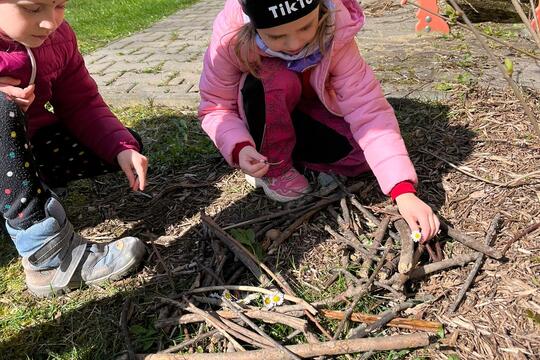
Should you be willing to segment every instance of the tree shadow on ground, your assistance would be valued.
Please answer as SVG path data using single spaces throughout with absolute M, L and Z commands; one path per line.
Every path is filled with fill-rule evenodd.
M 290 207 L 269 201 L 260 191 L 253 191 L 242 197 L 231 197 L 230 202 L 224 193 L 242 185 L 241 176 L 230 175 L 232 170 L 214 155 L 199 156 L 181 168 L 152 175 L 149 190 L 152 200 L 140 195 L 118 196 L 119 190 L 113 186 L 121 181 L 119 175 L 111 175 L 93 188 L 94 192 L 87 205 L 97 208 L 103 219 L 115 219 L 133 224 L 119 235 L 138 235 L 149 243 L 150 255 L 145 263 L 144 280 L 135 288 L 129 286 L 130 280 L 125 281 L 125 290 L 107 296 L 107 287 L 101 289 L 103 297 L 57 312 L 64 299 L 35 301 L 28 295 L 27 301 L 39 305 L 49 302 L 51 306 L 50 320 L 26 327 L 0 346 L 0 354 L 12 359 L 21 358 L 23 353 L 34 359 L 47 359 L 53 354 L 69 354 L 77 349 L 77 359 L 113 359 L 126 348 L 120 327 L 120 316 L 125 299 L 129 297 L 133 305 L 128 321 L 131 330 L 130 337 L 137 353 L 152 353 L 172 345 L 172 341 L 181 341 L 183 335 L 177 329 L 169 328 L 166 332 L 153 326 L 157 318 L 171 316 L 160 307 L 158 297 L 179 293 L 193 285 L 198 273 L 213 270 L 206 268 L 216 254 L 207 230 L 195 216 L 203 209 L 211 210 L 217 223 L 222 227 Z M 446 201 L 442 179 L 448 169 L 448 165 L 433 155 L 438 155 L 457 165 L 463 162 L 471 153 L 474 133 L 465 127 L 452 124 L 449 105 L 412 99 L 389 99 L 396 111 L 403 134 L 420 179 L 419 195 L 437 210 Z M 266 263 L 293 282 L 295 268 L 303 266 L 311 269 L 317 263 L 304 256 L 315 247 L 328 241 L 328 235 L 318 227 L 303 227 L 300 235 L 296 234 L 283 245 L 277 255 L 266 257 Z M 372 175 L 347 180 L 347 185 L 361 180 L 366 186 L 357 194 L 364 206 L 387 202 L 387 198 L 381 193 Z M 243 227 L 257 233 L 257 241 L 261 241 L 265 229 L 291 222 L 291 216 L 273 223 L 269 221 Z M 226 264 L 225 279 L 219 279 L 226 283 L 240 263 L 230 255 Z M 83 207 L 74 211 L 76 226 L 91 226 L 92 221 L 87 221 Z M 320 214 L 311 219 L 312 223 L 331 223 L 332 228 L 337 226 L 330 217 Z M 226 191 L 215 185 L 219 180 L 226 183 Z M 82 290 L 73 296 L 84 298 L 84 293 L 95 290 Z M 209 182 L 208 186 L 192 187 L 196 182 Z M 151 241 L 160 236 L 164 237 L 152 245 Z M 115 288 L 123 287 L 124 282 L 117 282 Z M 27 343 L 34 344 L 32 349 L 24 348 Z M 115 223 L 108 224 L 112 234 Z M 114 195 L 122 201 L 113 202 Z
M 503 23 L 521 23 L 521 20 L 510 0 L 474 0 L 462 1 L 458 0 L 457 2 L 470 20 L 474 23 L 486 22 Z M 520 1 L 526 14 L 529 10 L 529 1 Z

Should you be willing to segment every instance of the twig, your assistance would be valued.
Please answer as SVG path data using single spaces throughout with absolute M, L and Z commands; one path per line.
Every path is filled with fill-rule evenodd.
M 443 270 L 453 267 L 460 266 L 464 266 L 472 261 L 476 260 L 476 254 L 466 254 L 447 259 L 437 262 L 418 267 L 412 270 L 408 275 L 408 279 L 419 279 L 424 277 L 427 275 Z
M 256 319 L 273 324 L 277 323 L 282 324 L 303 332 L 306 328 L 307 324 L 306 320 L 280 313 L 261 310 L 250 309 L 244 312 L 244 315 L 250 318 Z M 180 316 L 156 321 L 154 325 L 157 328 L 161 328 L 173 325 L 186 324 L 205 321 L 203 317 L 195 314 L 185 314 Z M 229 319 L 234 319 L 239 318 L 233 312 L 224 310 L 219 310 L 215 312 L 222 318 Z
M 512 78 L 508 74 L 506 70 L 499 60 L 491 50 L 467 16 L 459 6 L 455 0 L 448 0 L 465 22 L 470 28 L 481 45 L 491 59 L 495 64 L 514 92 L 517 98 L 520 102 L 537 136 L 540 136 L 540 127 L 538 121 L 535 116 L 526 102 L 524 97 L 521 91 L 516 84 Z
M 130 310 L 131 306 L 131 299 L 127 298 L 124 303 L 122 309 L 120 321 L 121 329 L 124 339 L 126 347 L 128 358 L 130 360 L 135 360 L 135 353 L 130 339 L 128 327 L 128 314 Z
M 171 353 L 179 351 L 186 347 L 187 347 L 194 344 L 207 338 L 215 335 L 219 333 L 218 329 L 214 329 L 199 335 L 195 338 L 191 339 L 189 339 L 178 344 L 170 347 L 160 352 L 161 353 Z
M 424 331 L 434 333 L 438 332 L 443 326 L 441 323 L 422 320 L 402 318 L 396 318 L 388 322 L 387 326 L 405 329 Z M 382 317 L 379 315 L 374 315 L 355 312 L 350 317 L 351 321 L 356 322 L 360 322 L 370 324 L 377 322 Z M 321 310 L 321 315 L 326 317 L 326 318 L 339 320 L 343 319 L 345 315 L 343 311 L 325 310 Z
M 447 234 L 453 239 L 472 249 L 482 253 L 489 257 L 499 260 L 499 259 L 503 258 L 503 254 L 499 251 L 478 241 L 467 235 L 453 228 L 441 220 L 441 228 L 447 231 Z
M 176 288 L 175 283 L 173 279 L 173 276 L 169 268 L 166 264 L 161 256 L 161 255 L 154 242 L 155 241 L 150 241 L 152 247 L 158 259 L 158 262 L 162 265 L 165 272 L 166 272 L 169 283 L 173 292 L 176 293 Z
M 361 338 L 365 337 L 370 333 L 375 331 L 381 328 L 387 324 L 392 320 L 397 317 L 400 312 L 416 305 L 412 302 L 405 302 L 400 304 L 399 304 L 388 310 L 378 315 L 380 317 L 376 322 L 369 324 L 367 327 L 357 328 L 356 332 L 355 329 L 352 329 L 348 338 Z
M 351 247 L 356 251 L 362 255 L 362 256 L 366 261 L 369 256 L 369 253 L 356 238 L 354 238 L 346 237 L 338 233 L 332 229 L 329 225 L 325 225 L 325 230 L 330 234 L 331 234 L 336 241 L 344 244 Z
M 227 246 L 237 257 L 252 273 L 259 281 L 261 284 L 265 285 L 270 283 L 269 278 L 265 275 L 263 273 L 260 266 L 262 264 L 248 251 L 234 238 L 217 225 L 214 220 L 203 212 L 201 214 L 201 219 L 215 234 L 218 238 L 224 242 Z
M 296 229 L 309 220 L 313 215 L 319 211 L 323 207 L 315 207 L 317 208 L 311 209 L 304 213 L 289 226 L 283 231 L 270 247 L 268 253 L 271 256 L 279 246 L 292 235 Z
M 189 294 L 209 292 L 213 291 L 232 290 L 252 292 L 256 292 L 270 295 L 274 293 L 275 291 L 270 290 L 258 287 L 250 286 L 226 285 L 221 286 L 216 286 L 201 288 L 193 289 L 186 292 L 183 294 Z M 294 296 L 288 294 L 284 294 L 284 299 L 301 305 L 312 314 L 317 314 L 317 310 L 311 305 L 304 300 Z
M 243 321 L 260 335 L 266 339 L 285 354 L 291 359 L 300 360 L 300 358 L 264 332 L 254 323 L 246 316 L 239 310 L 236 307 L 233 303 L 223 296 L 222 301 Z
M 246 351 L 228 332 L 226 325 L 222 323 L 219 319 L 217 319 L 208 313 L 198 308 L 194 305 L 186 298 L 183 298 L 187 305 L 187 307 L 180 303 L 176 301 L 168 299 L 169 300 L 188 311 L 203 317 L 206 321 L 208 323 L 214 327 L 233 344 L 236 350 L 241 351 Z
M 401 335 L 373 338 L 331 341 L 314 344 L 303 344 L 286 346 L 290 351 L 303 358 L 310 358 L 318 356 L 327 355 L 332 356 L 353 353 L 364 352 L 373 350 L 380 351 L 405 349 L 423 347 L 430 344 L 430 339 L 428 335 L 424 333 L 417 333 L 415 334 Z M 190 354 L 137 354 L 137 360 L 228 360 L 232 359 L 237 360 L 251 360 L 255 359 L 274 360 L 278 360 L 287 359 L 280 350 L 272 348 L 260 350 L 236 353 L 208 353 L 204 354 L 200 353 Z
M 376 254 L 377 250 L 381 243 L 388 229 L 390 219 L 387 215 L 380 223 L 378 228 L 374 236 L 374 239 L 371 247 L 369 251 L 367 259 L 363 263 L 361 268 L 359 271 L 359 277 L 368 277 L 369 273 L 371 267 L 373 262 L 373 258 Z
M 540 228 L 540 222 L 538 222 L 538 223 L 530 225 L 522 231 L 514 236 L 506 245 L 503 249 L 502 252 L 503 256 L 505 256 L 507 252 L 512 245 L 513 244 L 522 238 L 533 232 L 539 228 Z
M 366 208 L 362 205 L 360 203 L 354 196 L 351 196 L 350 199 L 352 204 L 363 214 L 366 219 L 370 221 L 374 224 L 378 226 L 379 226 L 381 221 L 375 216 Z M 390 230 L 388 232 L 391 237 L 396 241 L 400 241 L 400 239 L 399 235 L 394 232 Z
M 326 198 L 322 199 L 317 202 L 311 203 L 297 207 L 298 208 L 289 209 L 276 212 L 238 223 L 227 226 L 222 229 L 224 230 L 229 230 L 229 229 L 252 224 L 259 222 L 270 220 L 276 218 L 281 217 L 300 211 L 308 209 L 323 208 L 341 199 L 342 195 L 338 193 L 330 196 Z M 363 185 L 363 183 L 359 182 L 348 187 L 347 190 L 352 193 L 358 191 Z
M 513 5 L 524 24 L 539 48 L 540 48 L 540 38 L 537 32 L 534 31 L 526 14 L 525 14 L 521 5 L 518 1 L 514 0 L 511 0 Z M 531 10 L 534 14 L 534 5 Z
M 407 223 L 403 219 L 399 219 L 393 224 L 399 233 L 401 242 L 401 246 L 400 257 L 398 265 L 398 272 L 404 274 L 410 271 L 413 267 L 414 247 L 414 243 L 411 237 L 411 231 Z
M 469 274 L 458 295 L 455 301 L 451 307 L 448 313 L 454 313 L 460 304 L 467 291 L 472 284 L 476 275 L 481 267 L 483 263 L 484 259 L 484 254 L 478 252 L 477 257 L 475 264 L 473 268 Z M 497 214 L 494 218 L 487 232 L 485 239 L 485 244 L 489 246 L 492 242 L 495 237 L 497 229 L 499 225 L 501 218 L 500 214 Z
M 348 228 L 352 228 L 352 224 L 349 210 L 347 206 L 346 198 L 344 196 L 340 201 L 340 205 L 342 212 L 344 222 L 344 226 L 345 226 Z

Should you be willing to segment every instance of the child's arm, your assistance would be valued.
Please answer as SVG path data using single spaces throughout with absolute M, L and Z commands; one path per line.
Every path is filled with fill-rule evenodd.
M 333 59 L 331 82 L 336 94 L 336 100 L 346 120 L 350 124 L 353 135 L 363 150 L 367 161 L 385 194 L 390 194 L 396 185 L 408 182 L 417 184 L 417 176 L 400 133 L 399 126 L 393 110 L 385 98 L 379 83 L 372 71 L 360 55 L 355 42 L 351 42 L 348 46 L 343 47 Z M 412 192 L 407 191 L 399 194 L 395 199 L 400 212 L 413 231 L 421 228 L 424 242 L 430 239 L 439 231 L 439 221 L 432 209 Z
M 125 150 L 131 150 L 140 151 L 137 141 L 112 113 L 100 95 L 95 81 L 91 78 L 85 66 L 83 58 L 78 50 L 75 36 L 68 24 L 64 23 L 57 30 L 54 36 L 61 36 L 65 38 L 65 43 L 58 43 L 59 50 L 65 50 L 65 65 L 58 77 L 53 81 L 51 103 L 57 116 L 76 138 L 83 144 L 88 147 L 100 157 L 110 163 L 114 163 L 119 153 Z
M 238 64 L 234 62 L 234 56 L 229 34 L 227 38 L 222 37 L 222 33 L 214 28 L 212 39 L 204 57 L 204 63 L 199 86 L 201 100 L 198 113 L 201 120 L 203 130 L 207 133 L 228 163 L 232 166 L 239 166 L 233 159 L 233 153 L 237 144 L 246 143 L 254 144 L 254 141 L 240 115 L 239 94 L 239 88 L 243 73 Z

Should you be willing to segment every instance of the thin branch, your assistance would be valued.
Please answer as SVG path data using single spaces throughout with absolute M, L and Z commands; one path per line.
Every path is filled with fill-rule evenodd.
M 454 313 L 459 306 L 465 295 L 465 294 L 473 282 L 475 277 L 482 265 L 484 260 L 484 254 L 478 252 L 477 257 L 475 264 L 473 268 L 469 274 L 458 295 L 455 301 L 448 312 Z M 501 215 L 497 214 L 494 218 L 487 232 L 485 239 L 485 244 L 489 246 L 493 241 L 494 238 L 501 219 Z

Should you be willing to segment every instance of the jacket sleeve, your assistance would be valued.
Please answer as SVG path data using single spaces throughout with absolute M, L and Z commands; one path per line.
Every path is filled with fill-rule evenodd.
M 351 41 L 334 54 L 330 70 L 330 80 L 336 101 L 345 119 L 350 125 L 353 136 L 363 150 L 368 164 L 372 170 L 383 192 L 388 195 L 394 186 L 403 181 L 411 181 L 413 185 L 417 183 L 417 176 L 403 140 L 395 114 L 391 106 L 385 98 L 379 83 L 371 69 L 361 57 L 355 41 Z
M 128 149 L 140 151 L 138 142 L 113 114 L 99 93 L 96 83 L 91 77 L 84 63 L 84 59 L 78 50 L 76 39 L 72 29 L 65 23 L 66 28 L 65 33 L 66 38 L 72 42 L 73 46 L 62 47 L 67 52 L 61 55 L 65 63 L 60 75 L 52 82 L 52 94 L 51 103 L 57 116 L 79 142 L 92 150 L 97 156 L 110 163 L 114 163 L 119 152 Z
M 240 113 L 241 102 L 239 98 L 239 89 L 243 72 L 234 61 L 230 41 L 218 34 L 223 32 L 213 30 L 214 34 L 204 57 L 204 63 L 199 85 L 201 100 L 198 113 L 203 130 L 207 133 L 228 163 L 234 167 L 232 156 L 236 144 L 244 142 L 254 143 L 246 124 L 242 119 Z

